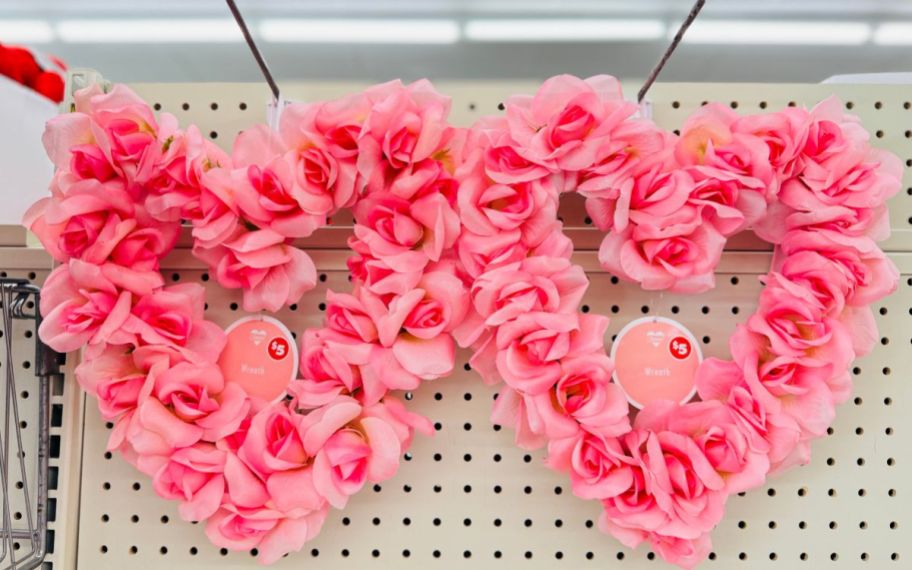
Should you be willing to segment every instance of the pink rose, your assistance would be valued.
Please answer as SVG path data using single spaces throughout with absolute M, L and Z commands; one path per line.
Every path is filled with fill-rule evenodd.
M 196 126 L 190 125 L 185 131 L 176 133 L 165 143 L 164 153 L 154 174 L 143 186 L 148 193 L 144 203 L 146 208 L 155 219 L 164 222 L 177 222 L 182 219 L 197 221 L 204 217 L 202 210 L 204 201 L 209 201 L 211 197 L 202 197 L 203 179 L 211 169 L 231 169 L 231 160 L 226 153 L 213 143 L 205 138 Z
M 577 310 L 588 285 L 588 280 L 580 266 L 572 265 L 569 260 L 558 257 L 533 257 L 494 269 L 477 277 L 472 284 L 472 304 L 470 313 L 458 330 L 457 338 L 462 346 L 468 346 L 475 342 L 488 327 L 496 327 L 525 313 L 535 311 L 570 313 Z
M 537 180 L 542 178 L 549 174 L 548 169 L 527 159 L 521 155 L 517 144 L 509 135 L 505 118 L 497 117 L 492 120 L 497 122 L 496 129 L 489 129 L 483 136 L 488 139 L 483 142 L 483 150 L 479 149 L 485 175 L 496 183 L 509 185 Z M 470 162 L 472 158 L 468 158 L 465 162 Z M 494 125 L 485 125 L 489 127 Z
M 699 396 L 704 400 L 717 400 L 726 404 L 734 413 L 735 420 L 741 424 L 742 432 L 748 435 L 754 448 L 761 450 L 765 448 L 771 465 L 775 467 L 791 456 L 798 445 L 801 435 L 801 430 L 794 418 L 782 413 L 779 404 L 769 407 L 770 400 L 755 397 L 745 379 L 739 363 L 710 358 L 701 363 L 697 373 L 696 380 Z
M 97 398 L 102 417 L 107 421 L 111 421 L 135 409 L 140 395 L 147 380 L 147 374 L 135 364 L 128 347 L 120 346 L 109 346 L 99 356 L 89 359 L 85 359 L 75 368 L 75 376 L 81 387 L 89 394 Z
M 747 134 L 761 139 L 767 146 L 769 160 L 779 179 L 790 177 L 794 174 L 799 164 L 798 158 L 807 141 L 809 124 L 809 112 L 803 108 L 789 107 L 777 112 L 749 115 L 737 117 L 731 125 L 732 132 Z
M 401 334 L 407 334 L 425 341 L 433 340 L 442 334 L 450 332 L 461 323 L 468 309 L 468 300 L 464 284 L 460 279 L 448 271 L 426 271 L 413 290 L 401 295 L 385 300 L 366 292 L 362 297 L 367 311 L 372 314 L 377 326 L 379 341 L 383 346 L 394 346 Z
M 413 201 L 425 196 L 440 194 L 451 206 L 455 206 L 457 193 L 460 185 L 453 175 L 455 168 L 454 161 L 451 157 L 441 161 L 430 158 L 423 161 L 406 170 L 400 171 L 384 191 L 396 196 Z
M 568 75 L 562 75 L 547 79 L 533 96 L 513 96 L 507 102 L 506 111 L 511 137 L 518 142 L 518 152 L 530 160 L 554 170 L 580 170 L 593 164 L 603 142 L 617 126 L 634 114 L 637 108 L 634 104 L 624 101 L 619 82 L 612 77 L 604 75 L 594 76 L 584 80 Z
M 868 305 L 892 293 L 897 288 L 899 276 L 897 269 L 874 242 L 867 238 L 846 236 L 830 231 L 790 231 L 775 251 L 773 269 L 781 272 L 789 258 L 801 251 L 813 251 L 833 262 L 848 281 L 851 291 L 845 295 L 846 304 L 852 306 L 861 306 Z
M 756 437 L 754 430 L 745 430 L 743 423 L 731 408 L 718 401 L 711 400 L 703 402 L 694 402 L 683 405 L 668 401 L 656 401 L 639 412 L 635 424 L 636 428 L 658 432 L 667 431 L 691 437 L 712 467 L 725 482 L 724 491 L 730 494 L 742 492 L 758 487 L 764 483 L 770 464 L 768 457 L 768 444 Z
M 667 431 L 657 432 L 635 430 L 619 439 L 626 458 L 618 468 L 631 471 L 630 484 L 619 493 L 602 501 L 604 509 L 599 525 L 602 530 L 613 535 L 626 546 L 633 548 L 653 534 L 672 538 L 690 540 L 697 539 L 717 525 L 723 516 L 726 499 L 725 482 L 693 439 L 685 435 Z
M 752 188 L 762 185 L 771 196 L 778 191 L 770 158 L 770 149 L 763 138 L 733 130 L 735 122 L 740 118 L 735 112 L 719 103 L 704 106 L 688 118 L 684 125 L 675 150 L 675 158 L 683 166 L 698 165 L 707 166 L 736 175 L 744 181 L 745 185 Z
M 212 168 L 201 173 L 198 193 L 194 192 L 193 199 L 182 203 L 181 216 L 189 221 L 193 227 L 192 232 L 195 247 L 210 248 L 219 246 L 239 230 L 241 220 L 235 189 L 238 185 L 232 170 L 228 168 Z M 178 195 L 177 199 L 182 200 Z
M 584 429 L 572 437 L 549 440 L 547 464 L 556 470 L 569 472 L 572 490 L 575 495 L 584 499 L 605 499 L 619 495 L 631 487 L 634 476 L 629 460 L 617 439 L 591 433 Z
M 176 129 L 177 121 L 172 115 L 162 114 L 159 123 L 150 107 L 125 85 L 117 84 L 109 93 L 102 93 L 96 89 L 89 88 L 76 95 L 76 113 L 87 113 L 91 119 L 91 132 L 99 147 L 118 173 L 131 182 L 142 182 L 152 172 L 161 156 L 165 143 Z
M 213 442 L 234 432 L 250 410 L 250 403 L 243 388 L 234 383 L 225 383 L 220 370 L 215 364 L 197 364 L 185 362 L 163 370 L 153 370 L 150 374 L 149 397 L 143 399 L 139 407 L 139 415 L 142 425 L 148 430 L 159 434 L 163 439 L 176 448 L 187 447 L 201 440 Z
M 372 344 L 364 342 L 331 329 L 306 329 L 301 342 L 301 357 L 300 367 L 303 380 L 294 384 L 291 390 L 295 397 L 296 405 L 306 409 L 319 407 L 328 403 L 340 395 L 351 395 L 363 387 L 363 377 L 362 370 L 371 363 Z
M 822 164 L 808 162 L 800 174 L 783 185 L 779 198 L 782 203 L 798 211 L 813 212 L 829 208 L 833 211 L 837 208 L 856 212 L 881 209 L 886 200 L 896 194 L 901 188 L 902 166 L 897 156 L 885 151 L 871 149 L 864 153 L 838 155 Z M 860 233 L 868 229 L 863 227 L 857 228 L 847 227 Z M 871 217 L 876 221 L 880 217 Z
M 838 367 L 838 363 L 826 361 L 818 362 L 799 357 L 771 354 L 767 350 L 765 339 L 749 332 L 745 327 L 739 327 L 730 340 L 732 356 L 743 372 L 744 380 L 754 397 L 767 409 L 774 413 L 782 413 L 791 417 L 802 428 L 802 435 L 822 436 L 835 417 L 835 405 L 845 402 L 851 394 L 851 381 L 848 370 L 844 367 Z
M 335 293 L 328 289 L 327 294 L 326 323 L 328 327 L 334 330 L 367 343 L 375 342 L 378 338 L 377 326 L 372 317 L 359 299 L 353 295 Z
M 838 317 L 845 307 L 847 298 L 854 293 L 854 281 L 841 265 L 815 251 L 803 250 L 788 256 L 780 256 L 777 261 L 779 266 L 776 271 L 770 273 L 766 278 L 766 283 L 787 289 L 793 289 L 802 296 L 808 297 L 812 304 L 818 307 L 828 316 Z
M 767 202 L 763 192 L 765 188 L 754 179 L 743 179 L 729 172 L 710 167 L 696 166 L 687 169 L 694 181 L 694 187 L 688 202 L 700 209 L 702 220 L 711 222 L 721 235 L 729 236 L 755 224 L 763 218 L 767 210 Z
M 296 413 L 287 406 L 286 401 L 267 405 L 252 416 L 244 437 L 237 450 L 237 457 L 229 454 L 225 474 L 228 490 L 228 504 L 241 509 L 276 509 L 282 513 L 297 517 L 324 509 L 326 501 L 315 489 L 312 465 L 315 451 L 305 447 L 308 429 L 313 423 L 314 418 Z M 322 430 L 331 429 L 324 422 Z M 343 418 L 342 423 L 349 420 Z
M 295 197 L 305 211 L 313 214 L 330 215 L 342 208 L 350 206 L 359 197 L 363 184 L 357 170 L 356 157 L 352 152 L 355 133 L 349 130 L 355 125 L 334 127 L 327 130 L 319 124 L 320 115 L 326 114 L 324 109 L 334 103 L 294 104 L 283 111 L 280 129 L 282 141 L 287 151 L 284 160 L 292 166 Z M 256 156 L 256 145 L 248 149 L 252 156 Z M 254 159 L 250 164 L 263 163 Z
M 407 86 L 395 81 L 371 87 L 365 93 L 371 105 L 358 140 L 359 152 L 357 159 L 358 170 L 367 182 L 369 193 L 386 187 L 386 181 L 394 177 L 396 173 L 429 158 L 448 154 L 449 145 L 455 134 L 455 129 L 448 124 L 447 119 L 451 105 L 450 99 L 437 93 L 428 80 L 420 80 Z
M 476 160 L 463 166 L 459 174 L 461 182 L 458 200 L 460 219 L 467 230 L 476 234 L 490 236 L 502 232 L 517 230 L 522 232 L 524 242 L 530 246 L 538 245 L 543 237 L 540 230 L 556 217 L 557 205 L 557 192 L 548 179 L 542 179 L 508 184 L 492 184 L 484 174 L 481 157 L 476 154 Z
M 510 387 L 530 395 L 540 394 L 550 389 L 562 377 L 561 360 L 590 353 L 604 349 L 604 338 L 609 319 L 600 316 L 584 314 L 563 314 L 540 312 L 530 312 L 500 326 L 496 336 L 497 355 L 496 360 L 496 371 Z
M 575 190 L 587 199 L 587 210 L 591 201 L 614 201 L 623 193 L 628 192 L 638 173 L 648 172 L 656 166 L 668 165 L 674 142 L 673 136 L 660 128 L 650 121 L 638 119 L 627 119 L 612 131 L 610 137 L 605 138 L 597 150 L 594 162 L 579 172 L 574 182 Z
M 522 242 L 522 233 L 518 230 L 510 232 L 499 232 L 493 235 L 480 235 L 467 231 L 463 231 L 457 243 L 457 252 L 463 267 L 470 277 L 476 278 L 490 269 L 518 262 L 527 257 L 530 248 Z
M 863 128 L 858 117 L 844 114 L 842 103 L 836 97 L 829 97 L 815 106 L 810 112 L 807 139 L 801 151 L 801 159 L 803 163 L 812 162 L 820 164 L 831 158 L 848 155 L 868 146 L 869 133 Z
M 135 296 L 148 295 L 153 289 L 162 285 L 161 275 L 156 272 L 136 272 L 110 263 L 100 266 L 73 259 L 68 264 L 59 266 L 48 277 L 43 287 L 40 310 L 43 318 L 38 334 L 46 344 L 60 352 L 70 352 L 88 344 L 97 345 L 107 342 L 130 318 L 131 305 Z
M 368 247 L 365 243 L 350 239 L 348 244 L 356 253 L 346 261 L 357 291 L 364 289 L 376 295 L 399 295 L 404 294 L 416 286 L 424 272 L 424 268 L 403 272 L 397 271 L 384 261 L 373 257 Z
M 181 501 L 178 511 L 182 519 L 188 521 L 199 521 L 207 519 L 218 510 L 225 492 L 225 483 L 223 475 L 225 463 L 225 452 L 208 443 L 199 443 L 194 446 L 176 450 L 153 477 L 153 487 L 157 494 L 166 499 Z
M 284 402 L 278 402 L 261 409 L 253 416 L 245 439 L 237 454 L 260 478 L 267 478 L 270 474 L 280 471 L 298 470 L 309 466 L 313 457 L 305 448 L 304 439 L 308 422 L 307 417 L 291 411 Z
M 268 507 L 246 508 L 226 503 L 208 521 L 205 529 L 206 535 L 215 546 L 233 550 L 248 551 L 256 547 L 259 553 L 257 559 L 262 564 L 271 564 L 276 562 L 289 552 L 298 551 L 310 540 L 319 534 L 328 512 L 328 507 L 317 510 L 288 514 Z
M 201 285 L 188 283 L 170 286 L 142 296 L 130 311 L 130 315 L 110 341 L 119 344 L 131 344 L 135 346 L 146 344 L 159 344 L 175 346 L 187 359 L 214 362 L 218 358 L 225 343 L 225 335 L 222 329 L 213 323 L 204 319 L 204 290 Z
M 656 168 L 638 176 L 629 192 L 621 192 L 616 203 L 611 231 L 622 232 L 631 224 L 646 226 L 675 233 L 688 233 L 700 224 L 699 210 L 688 202 L 694 190 L 694 181 L 686 170 L 678 169 L 663 173 Z
M 213 248 L 194 247 L 194 255 L 208 264 L 214 272 L 217 280 L 223 287 L 243 289 L 243 306 L 245 311 L 252 312 L 261 310 L 278 311 L 281 307 L 295 303 L 316 284 L 316 270 L 312 260 L 304 251 L 295 247 L 283 236 L 271 230 L 246 231 L 239 229 L 227 241 Z
M 236 194 L 242 213 L 262 227 L 268 227 L 288 237 L 305 237 L 326 222 L 326 218 L 339 208 L 350 204 L 354 199 L 357 173 L 353 159 L 340 161 L 324 148 L 320 134 L 307 132 L 306 118 L 301 116 L 295 118 L 285 112 L 282 123 L 296 134 L 293 139 L 283 139 L 264 125 L 258 125 L 241 133 L 235 144 L 233 155 L 235 164 L 242 168 L 234 172 L 238 182 Z M 302 121 L 299 125 L 288 125 L 293 120 Z
M 98 264 L 103 263 L 120 240 L 136 228 L 137 222 L 135 218 L 132 198 L 120 183 L 114 182 L 103 184 L 93 179 L 75 182 L 63 191 L 56 182 L 60 179 L 57 175 L 51 187 L 52 196 L 38 201 L 25 214 L 23 224 L 36 234 L 44 247 L 55 260 L 62 262 L 75 258 Z
M 334 100 L 317 103 L 297 104 L 288 105 L 283 112 L 279 128 L 282 138 L 295 148 L 315 137 L 323 140 L 334 155 L 343 158 L 355 158 L 358 153 L 358 140 L 364 119 L 370 111 L 370 101 L 364 93 L 357 93 Z
M 663 235 L 663 231 L 655 231 L 641 226 L 621 232 L 612 232 L 606 235 L 599 250 L 599 260 L 604 268 L 616 275 L 640 283 L 643 288 L 649 290 L 668 289 L 675 292 L 697 293 L 711 289 L 714 284 L 714 270 L 720 258 L 726 240 L 711 224 L 698 225 L 691 233 L 679 235 Z
M 854 357 L 851 338 L 844 325 L 832 317 L 824 316 L 821 309 L 808 302 L 805 298 L 798 297 L 780 287 L 768 286 L 762 291 L 757 312 L 749 318 L 747 326 L 748 330 L 764 337 L 769 344 L 769 349 L 774 355 L 798 358 L 807 365 L 819 366 L 830 364 L 837 370 L 846 368 Z
M 573 251 L 573 243 L 562 231 L 562 223 L 555 220 L 543 227 L 540 232 L 543 237 L 538 245 L 531 247 L 523 241 L 521 231 L 501 232 L 491 236 L 482 236 L 464 230 L 457 244 L 457 254 L 464 270 L 471 278 L 476 278 L 487 271 L 522 260 L 528 257 L 552 257 L 569 258 Z
M 376 194 L 360 201 L 354 208 L 355 224 L 353 241 L 363 243 L 370 255 L 382 261 L 395 272 L 410 273 L 422 270 L 429 261 L 439 261 L 446 250 L 452 247 L 460 233 L 459 218 L 444 196 L 434 194 L 423 197 L 413 202 L 385 194 Z M 350 244 L 357 251 L 357 244 Z
M 611 382 L 613 364 L 602 350 L 595 353 L 562 360 L 561 365 L 561 375 L 551 390 L 534 396 L 527 396 L 529 424 L 534 431 L 545 434 L 553 440 L 576 436 L 581 429 L 591 434 L 606 437 L 615 437 L 629 431 L 629 407 L 626 399 L 616 384 Z
M 380 482 L 392 477 L 398 468 L 401 443 L 394 429 L 379 417 L 371 416 L 351 417 L 351 413 L 361 413 L 360 405 L 350 398 L 341 397 L 326 406 L 314 412 L 316 425 L 309 429 L 307 443 L 315 454 L 313 466 L 315 488 L 334 507 L 343 509 L 349 497 L 361 489 L 367 481 Z M 338 425 L 345 417 L 345 424 Z

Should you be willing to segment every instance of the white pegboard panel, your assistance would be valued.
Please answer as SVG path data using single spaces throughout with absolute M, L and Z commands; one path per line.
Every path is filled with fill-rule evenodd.
M 671 130 L 704 101 L 723 101 L 743 112 L 774 110 L 790 103 L 811 104 L 835 92 L 861 117 L 876 143 L 897 153 L 907 164 L 905 187 L 890 205 L 894 236 L 887 245 L 903 274 L 900 291 L 874 308 L 883 338 L 872 354 L 855 364 L 855 399 L 842 407 L 830 436 L 813 445 L 813 463 L 772 479 L 766 487 L 730 500 L 727 516 L 713 534 L 715 549 L 705 568 L 907 568 L 909 564 L 912 450 L 903 443 L 912 431 L 912 389 L 908 382 L 912 336 L 912 268 L 912 186 L 911 98 L 901 87 L 873 86 L 666 84 L 653 87 L 654 118 Z M 317 567 L 322 569 L 431 568 L 657 568 L 665 566 L 644 548 L 632 552 L 593 527 L 599 511 L 597 503 L 573 498 L 564 477 L 542 467 L 542 453 L 527 454 L 513 445 L 510 430 L 498 430 L 487 421 L 494 391 L 463 366 L 467 356 L 463 353 L 451 378 L 422 385 L 409 405 L 439 425 L 435 438 L 418 437 L 395 479 L 356 495 L 344 512 L 333 511 L 322 534 L 301 552 L 277 564 L 276 568 Z M 149 481 L 119 459 L 105 456 L 107 430 L 90 400 L 83 425 L 73 424 L 63 441 L 70 484 L 81 475 L 79 491 L 62 497 L 65 516 L 78 516 L 78 560 L 62 567 L 97 570 L 129 568 L 248 568 L 256 564 L 250 554 L 219 551 L 206 540 L 202 528 L 179 521 L 174 505 L 155 497 Z M 755 250 L 767 248 L 748 235 L 734 237 L 720 265 L 716 290 L 696 297 L 646 292 L 614 279 L 599 268 L 592 252 L 601 237 L 589 224 L 580 202 L 569 197 L 560 211 L 592 281 L 586 302 L 591 310 L 612 317 L 611 335 L 631 319 L 644 315 L 672 315 L 691 328 L 709 355 L 726 356 L 726 337 L 755 306 L 759 288 L 756 277 L 767 270 L 770 255 Z M 238 131 L 265 118 L 266 88 L 252 84 L 134 85 L 141 96 L 161 110 L 173 112 L 183 124 L 195 123 L 214 140 L 227 148 Z M 307 242 L 320 272 L 327 276 L 295 306 L 277 315 L 296 333 L 319 322 L 326 288 L 348 291 L 344 244 L 349 217 L 339 216 L 333 226 Z M 464 126 L 483 114 L 498 113 L 498 104 L 511 93 L 533 92 L 534 83 L 440 83 L 437 88 L 453 97 L 453 121 Z M 236 308 L 241 296 L 218 288 L 186 250 L 178 250 L 166 260 L 166 279 L 201 282 L 208 288 L 209 317 L 224 326 L 243 315 Z M 363 87 L 355 84 L 285 85 L 285 97 L 313 101 L 338 96 Z M 68 525 L 64 542 L 68 553 L 75 554 L 76 526 Z M 80 419 L 82 402 L 73 402 L 64 417 Z M 0 267 L 15 253 L 0 249 Z

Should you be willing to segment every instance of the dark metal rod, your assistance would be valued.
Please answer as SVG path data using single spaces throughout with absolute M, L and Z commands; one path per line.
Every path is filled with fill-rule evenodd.
M 275 100 L 279 100 L 280 94 L 279 88 L 269 69 L 267 64 L 255 42 L 243 17 L 234 0 L 225 0 L 243 35 L 245 40 L 269 87 Z
M 653 68 L 644 84 L 638 92 L 638 102 L 642 102 L 646 94 L 655 81 L 669 59 L 683 38 L 687 30 L 697 17 L 705 4 L 705 0 L 697 0 L 687 16 L 679 28 L 673 39 L 654 68 Z

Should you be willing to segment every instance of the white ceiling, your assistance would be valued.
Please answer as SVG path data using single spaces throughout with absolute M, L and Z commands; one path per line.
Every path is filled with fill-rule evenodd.
M 370 30 L 377 31 L 377 20 L 444 20 L 456 27 L 458 37 L 423 29 L 427 38 L 417 43 L 281 43 L 259 38 L 262 50 L 279 80 L 323 78 L 380 80 L 394 77 L 471 78 L 539 78 L 562 72 L 579 74 L 610 73 L 629 80 L 645 76 L 667 44 L 667 32 L 651 39 L 596 39 L 601 21 L 610 30 L 610 21 L 621 21 L 619 30 L 634 30 L 625 25 L 628 20 L 658 22 L 663 29 L 673 29 L 690 7 L 691 0 L 322 0 L 238 0 L 257 36 L 268 22 L 295 20 L 371 20 Z M 912 3 L 907 0 L 708 0 L 699 21 L 788 22 L 819 27 L 823 40 L 847 45 L 740 45 L 684 43 L 661 76 L 663 80 L 747 81 L 817 81 L 835 73 L 912 71 L 912 45 L 879 45 L 868 32 L 849 46 L 847 27 L 860 26 L 873 32 L 885 23 L 912 23 Z M 173 23 L 167 30 L 179 33 L 181 25 L 199 26 L 200 34 L 205 32 L 199 20 L 217 20 L 212 25 L 228 24 L 229 14 L 223 0 L 0 0 L 0 42 L 27 22 L 53 30 L 52 41 L 35 45 L 77 66 L 93 67 L 119 81 L 231 81 L 259 79 L 258 71 L 243 43 L 229 41 L 153 43 L 126 36 L 118 41 L 96 42 L 91 36 L 73 44 L 71 32 L 88 29 L 81 20 Z M 547 32 L 566 19 L 575 20 L 579 34 L 571 40 L 480 41 L 466 36 L 467 23 L 480 19 L 492 21 L 531 19 Z M 587 40 L 582 37 L 589 28 L 594 35 Z M 392 22 L 383 29 L 395 34 Z M 331 26 L 317 31 L 333 33 Z

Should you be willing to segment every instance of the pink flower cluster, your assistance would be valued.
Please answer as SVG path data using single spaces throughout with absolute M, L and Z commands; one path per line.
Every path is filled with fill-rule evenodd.
M 462 345 L 473 347 L 472 365 L 489 383 L 503 383 L 492 413 L 492 421 L 515 428 L 517 445 L 528 448 L 547 446 L 547 465 L 568 473 L 574 494 L 603 503 L 600 527 L 631 548 L 647 540 L 664 559 L 690 569 L 711 551 L 709 532 L 720 522 L 728 496 L 762 485 L 768 473 L 808 461 L 809 441 L 824 434 L 838 404 L 850 395 L 849 362 L 870 350 L 877 336 L 869 304 L 895 290 L 899 274 L 875 243 L 888 235 L 885 201 L 901 187 L 898 158 L 873 148 L 856 118 L 844 115 L 837 100 L 827 100 L 810 111 L 798 108 L 762 115 L 740 116 L 720 105 L 707 105 L 691 117 L 677 137 L 634 115 L 637 107 L 623 100 L 617 81 L 604 75 L 585 80 L 563 75 L 547 80 L 534 96 L 509 98 L 504 118 L 483 118 L 469 131 L 460 169 L 459 213 L 464 229 L 456 248 L 471 281 L 469 314 L 455 334 Z M 706 360 L 698 372 L 699 401 L 681 405 L 667 401 L 650 405 L 629 422 L 627 401 L 611 381 L 612 365 L 604 350 L 607 318 L 579 312 L 588 282 L 581 268 L 570 263 L 572 247 L 555 215 L 561 192 L 582 193 L 596 226 L 607 231 L 598 258 L 609 271 L 648 288 L 698 293 L 714 286 L 713 273 L 727 236 L 749 227 L 775 245 L 774 261 L 757 310 L 730 340 L 733 361 Z
M 188 521 L 206 521 L 206 534 L 217 547 L 259 551 L 260 561 L 270 564 L 318 534 L 330 506 L 340 508 L 367 483 L 383 481 L 394 474 L 415 430 L 433 432 L 427 420 L 411 413 L 388 391 L 415 388 L 420 381 L 446 375 L 453 369 L 454 343 L 450 334 L 467 313 L 467 294 L 452 249 L 462 228 L 455 211 L 456 183 L 451 171 L 459 150 L 460 134 L 446 122 L 450 102 L 424 81 L 405 86 L 395 81 L 339 101 L 291 106 L 283 116 L 280 134 L 260 125 L 240 134 L 230 158 L 191 128 L 180 132 L 173 117 L 163 113 L 158 120 L 144 102 L 122 85 L 105 94 L 95 87 L 77 94 L 75 111 L 50 121 L 45 137 L 46 149 L 57 166 L 51 196 L 38 202 L 24 220 L 60 265 L 48 278 L 42 291 L 40 338 L 60 352 L 85 349 L 75 375 L 112 427 L 109 445 L 153 480 L 153 488 L 162 497 L 180 502 L 179 514 Z M 355 207 L 354 294 L 329 294 L 326 326 L 304 332 L 299 380 L 292 382 L 287 399 L 274 403 L 258 400 L 223 375 L 216 363 L 225 344 L 224 331 L 204 318 L 204 289 L 195 283 L 165 286 L 158 267 L 178 238 L 182 219 L 192 226 L 194 253 L 210 264 L 220 285 L 243 289 L 245 310 L 275 309 L 298 300 L 317 279 L 312 261 L 290 241 L 311 234 L 341 207 Z

